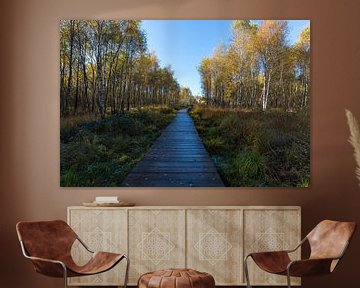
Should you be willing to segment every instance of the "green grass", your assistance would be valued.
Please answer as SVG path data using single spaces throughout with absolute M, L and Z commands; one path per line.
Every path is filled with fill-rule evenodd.
M 310 118 L 308 113 L 295 113 L 274 111 L 270 112 L 248 112 L 225 109 L 213 108 L 197 105 L 192 109 L 191 114 L 201 137 L 217 168 L 226 186 L 239 187 L 308 187 L 310 180 Z
M 124 178 L 134 167 L 137 162 L 141 160 L 155 139 L 160 135 L 162 130 L 169 124 L 176 114 L 176 110 L 168 108 L 154 108 L 147 108 L 135 109 L 118 115 L 114 115 L 104 119 L 99 119 L 91 120 L 92 118 L 83 116 L 67 118 L 61 120 L 61 151 L 60 164 L 61 176 L 60 181 L 62 187 L 116 187 L 120 186 Z

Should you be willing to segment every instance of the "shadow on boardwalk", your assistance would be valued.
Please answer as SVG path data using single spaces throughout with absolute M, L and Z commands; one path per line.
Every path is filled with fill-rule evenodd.
M 193 121 L 189 115 L 187 109 L 181 109 L 174 119 L 163 132 L 153 145 L 145 156 L 127 176 L 123 181 L 122 186 L 135 187 L 223 187 L 224 185 L 221 179 L 198 134 Z

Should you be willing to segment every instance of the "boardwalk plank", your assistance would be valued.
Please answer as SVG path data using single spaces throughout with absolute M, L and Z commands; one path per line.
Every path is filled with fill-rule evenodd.
M 142 183 L 142 187 L 164 187 L 162 183 L 167 183 L 166 187 L 219 187 L 219 182 L 223 183 L 218 174 L 210 173 L 131 173 L 128 177 L 128 182 Z
M 214 167 L 209 167 L 199 166 L 197 167 L 188 165 L 187 167 L 179 167 L 178 165 L 174 166 L 170 165 L 168 166 L 161 167 L 157 166 L 153 167 L 153 166 L 149 167 L 139 166 L 134 168 L 134 170 L 130 173 L 134 172 L 135 173 L 144 173 L 150 171 L 154 173 L 180 173 L 184 172 L 184 169 L 188 173 L 217 173 L 216 168 Z
M 204 156 L 196 156 L 198 155 L 190 156 L 174 156 L 162 155 L 158 155 L 152 156 L 148 155 L 143 158 L 144 161 L 154 161 L 154 160 L 158 161 L 177 162 L 209 162 L 208 157 Z
M 222 181 L 198 134 L 192 119 L 189 115 L 187 109 L 182 109 L 154 143 L 146 155 L 127 176 L 121 185 L 131 187 L 220 187 L 224 186 Z

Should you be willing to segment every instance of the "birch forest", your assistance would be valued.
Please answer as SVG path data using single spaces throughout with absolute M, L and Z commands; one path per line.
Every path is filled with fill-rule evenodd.
M 94 114 L 103 118 L 107 115 L 129 111 L 132 107 L 147 106 L 177 106 L 181 100 L 185 102 L 191 98 L 189 89 L 181 88 L 179 84 L 174 77 L 174 73 L 170 67 L 160 67 L 159 62 L 155 54 L 147 52 L 146 36 L 141 27 L 141 20 L 61 20 L 60 25 L 60 95 L 61 117 L 66 117 L 71 115 Z
M 296 111 L 308 109 L 310 104 L 310 27 L 306 27 L 300 34 L 296 43 L 292 45 L 287 44 L 288 28 L 287 21 L 276 21 L 266 20 L 257 25 L 248 20 L 235 20 L 232 25 L 232 39 L 229 45 L 221 45 L 216 48 L 212 56 L 203 58 L 199 68 L 204 97 L 203 101 L 208 105 L 219 107 L 243 108 L 250 110 L 260 110 L 279 109 L 283 111 Z

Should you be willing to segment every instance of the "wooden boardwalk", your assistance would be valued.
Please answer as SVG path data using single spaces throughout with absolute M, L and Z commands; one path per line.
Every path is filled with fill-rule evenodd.
M 122 186 L 133 187 L 223 187 L 224 185 L 198 134 L 193 121 L 189 115 L 187 109 L 182 109 L 154 143 L 146 155 L 127 176 L 123 181 Z

